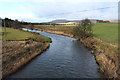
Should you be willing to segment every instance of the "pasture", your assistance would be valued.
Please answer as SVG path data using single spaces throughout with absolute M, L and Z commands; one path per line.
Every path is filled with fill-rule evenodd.
M 6 28 L 6 32 L 4 34 L 5 29 L 3 27 L 2 29 L 2 33 L 3 31 L 2 38 L 4 40 L 22 40 L 29 39 L 33 39 L 37 41 L 44 42 L 49 42 L 52 40 L 48 37 L 46 37 L 42 35 L 29 32 L 21 30 L 10 28 Z

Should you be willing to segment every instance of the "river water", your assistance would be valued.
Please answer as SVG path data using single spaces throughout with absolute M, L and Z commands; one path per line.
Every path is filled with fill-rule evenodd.
M 90 52 L 89 50 L 83 47 L 81 43 L 77 40 L 73 38 L 68 37 L 60 35 L 52 34 L 40 31 L 32 30 L 30 30 L 28 31 L 37 32 L 41 34 L 49 37 L 52 38 L 52 42 L 49 48 L 44 52 L 40 55 L 35 58 L 30 62 L 23 67 L 15 73 L 9 76 L 9 78 L 100 78 L 101 76 L 101 75 L 98 71 L 98 65 L 97 65 L 94 57 Z M 26 30 L 25 28 L 24 30 Z

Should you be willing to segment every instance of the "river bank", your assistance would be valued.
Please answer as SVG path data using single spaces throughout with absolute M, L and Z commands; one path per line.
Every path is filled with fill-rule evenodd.
M 44 31 L 50 33 L 61 35 L 62 35 L 70 37 L 79 39 L 82 44 L 93 51 L 91 51 L 92 53 L 92 55 L 93 53 L 96 59 L 96 61 L 99 65 L 99 71 L 104 74 L 104 77 L 107 78 L 118 78 L 119 76 L 119 74 L 117 72 L 119 67 L 118 66 L 118 49 L 117 51 L 118 47 L 116 46 L 101 40 L 95 37 L 81 38 L 71 35 L 73 34 L 68 34 L 63 32 L 57 31 L 43 30 L 45 29 L 33 28 L 36 30 Z
M 10 39 L 8 40 L 4 40 L 3 38 L 2 45 L 2 77 L 4 78 L 11 74 L 15 72 L 20 68 L 30 61 L 38 55 L 40 54 L 48 48 L 49 48 L 50 44 L 51 41 L 47 39 L 49 39 L 50 38 L 41 35 L 39 34 L 34 33 L 20 30 L 12 29 L 9 30 L 13 32 L 10 32 L 8 33 L 10 34 L 6 35 L 6 39 Z M 18 32 L 17 33 L 19 32 L 20 34 L 17 34 L 18 38 L 14 35 L 13 39 L 11 38 L 12 36 L 9 38 L 8 36 L 12 34 L 13 34 L 14 31 L 14 33 Z M 25 36 L 22 34 L 27 34 L 27 38 L 26 36 Z M 31 35 L 35 35 L 34 36 L 33 38 Z M 28 36 L 30 35 L 30 37 L 28 37 Z M 35 38 L 36 35 L 37 38 Z M 22 37 L 22 39 L 19 38 Z M 41 40 L 42 38 L 42 42 Z
M 47 49 L 50 45 L 50 43 L 42 43 L 30 40 L 25 40 L 27 41 L 3 41 L 3 50 L 2 57 L 3 55 L 2 67 L 3 71 L 2 72 L 3 77 L 10 75 L 12 73 L 13 73 L 18 69 L 22 67 L 22 66 L 30 61 L 38 55 L 40 54 Z

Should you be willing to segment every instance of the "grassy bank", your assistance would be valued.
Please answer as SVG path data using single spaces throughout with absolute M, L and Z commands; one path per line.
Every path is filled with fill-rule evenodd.
M 99 65 L 99 71 L 103 73 L 105 78 L 117 78 L 118 77 L 117 70 L 119 69 L 118 64 L 118 48 L 117 47 L 110 44 L 95 37 L 89 37 L 87 38 L 81 38 L 80 40 L 82 44 L 83 42 L 84 46 L 86 46 L 88 48 L 93 50 L 93 52 L 92 52 L 94 55 L 96 59 L 96 61 Z
M 6 33 L 3 32 L 5 32 L 3 27 L 2 33 L 3 31 L 2 39 L 5 40 L 22 40 L 31 39 L 42 42 L 51 42 L 51 39 L 48 37 L 44 37 L 46 36 L 36 34 L 29 32 L 15 29 L 10 28 L 6 28 Z
M 81 43 L 82 43 L 88 48 L 92 49 L 94 51 L 93 53 L 95 56 L 96 60 L 99 65 L 99 70 L 104 74 L 106 78 L 114 78 L 118 77 L 117 71 L 119 67 L 118 66 L 118 46 L 117 48 L 118 42 L 117 43 L 118 35 L 118 24 L 116 23 L 96 23 L 98 24 L 94 24 L 93 29 L 93 31 L 94 37 L 85 38 L 81 38 L 76 36 L 73 37 L 79 39 L 80 39 Z M 73 33 L 72 31 L 75 26 L 62 26 L 58 25 L 54 26 L 49 26 L 35 25 L 34 29 L 41 30 L 51 33 L 63 35 L 72 37 Z
M 3 42 L 2 49 L 2 76 L 5 77 L 9 75 L 14 72 L 20 68 L 25 64 L 41 53 L 45 50 L 50 46 L 51 39 L 48 37 L 46 37 L 42 35 L 30 32 L 20 30 L 16 29 L 8 28 L 7 27 L 6 32 L 7 33 L 3 33 L 4 31 L 2 32 L 3 34 L 1 35 L 3 38 L 2 44 Z

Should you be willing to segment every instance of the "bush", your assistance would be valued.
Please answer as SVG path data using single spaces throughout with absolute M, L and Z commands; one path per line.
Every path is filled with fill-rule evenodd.
M 93 25 L 89 19 L 84 19 L 86 20 L 82 20 L 80 24 L 73 29 L 73 32 L 75 36 L 88 37 L 89 37 L 93 35 L 92 32 L 92 25 Z

